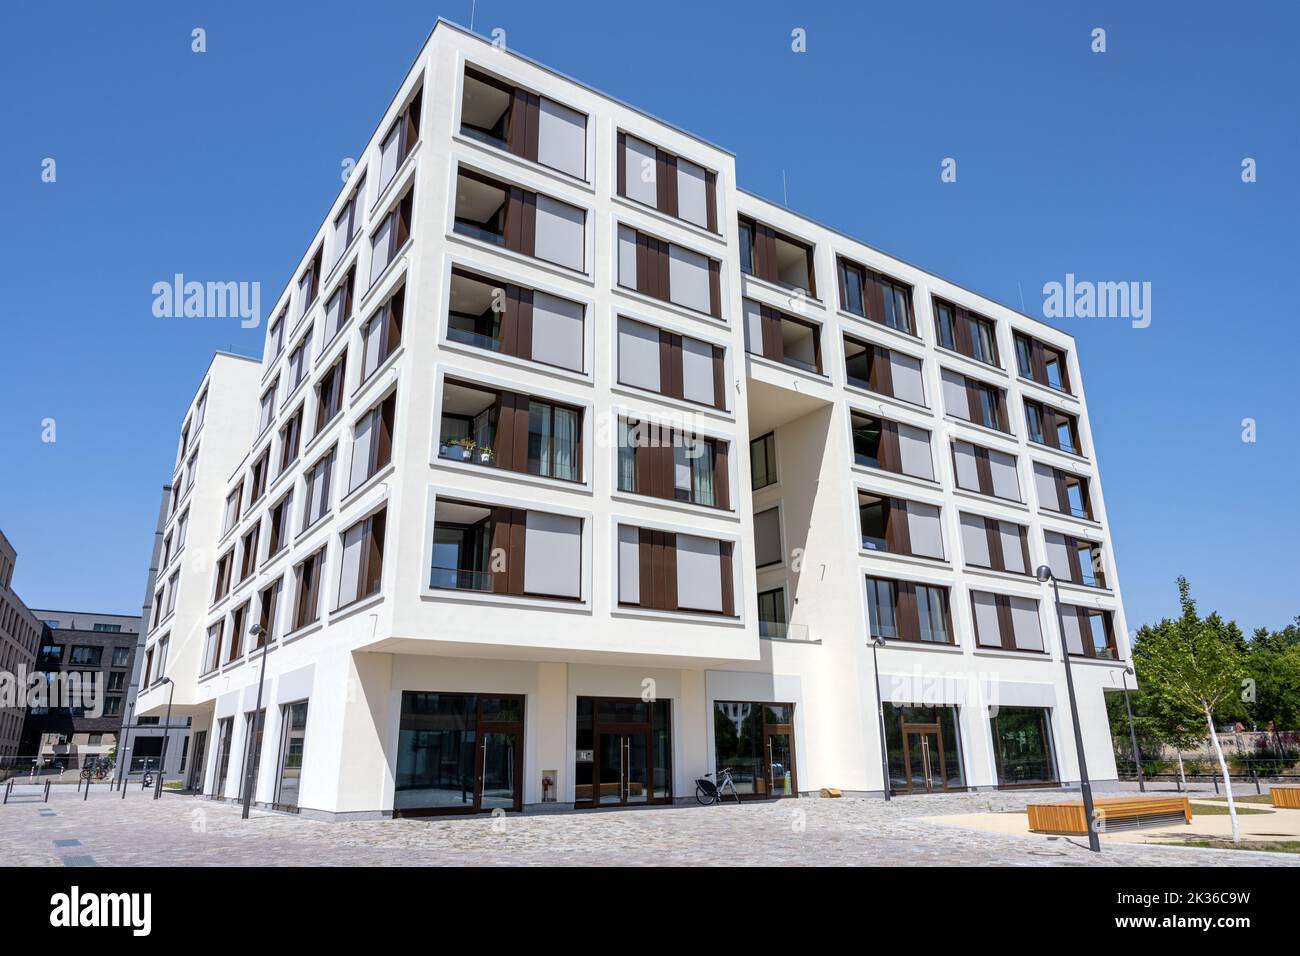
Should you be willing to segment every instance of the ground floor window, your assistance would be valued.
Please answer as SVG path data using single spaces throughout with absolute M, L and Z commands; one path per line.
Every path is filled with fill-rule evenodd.
M 891 793 L 926 793 L 966 789 L 958 728 L 957 708 L 952 706 L 908 706 L 886 702 L 883 706 Z
M 1059 783 L 1055 767 L 1050 728 L 1050 710 L 1044 708 L 998 707 L 990 720 L 999 785 L 1009 787 L 1044 785 Z
M 279 775 L 274 803 L 276 809 L 296 811 L 298 807 L 300 780 L 302 770 L 308 702 L 304 700 L 282 706 L 282 729 L 280 747 Z
M 137 736 L 132 743 L 132 751 L 130 767 L 130 772 L 140 772 L 146 770 L 156 770 L 160 767 L 165 737 L 161 736 Z
M 218 730 L 218 748 L 216 756 L 216 774 L 214 782 L 213 796 L 224 797 L 229 765 L 233 726 L 233 718 L 225 718 L 220 720 Z
M 241 800 L 245 793 L 251 793 L 255 799 L 260 764 L 263 735 L 265 727 L 265 708 L 258 711 L 249 711 L 245 713 L 245 731 L 244 744 L 247 763 L 245 767 L 245 780 L 240 792 Z M 251 735 L 252 741 L 252 753 L 248 752 L 248 743 Z
M 195 742 L 193 756 L 186 785 L 186 789 L 193 791 L 201 791 L 203 782 L 202 776 L 204 772 L 204 762 L 207 738 L 207 731 L 197 731 L 194 736 Z
M 466 813 L 522 809 L 523 738 L 524 700 L 523 696 L 436 693 L 408 691 L 403 693 L 398 745 L 394 814 Z
M 715 701 L 714 706 L 715 768 L 730 768 L 737 793 L 743 797 L 777 797 L 798 795 L 794 755 L 793 704 L 731 701 Z
M 575 771 L 575 806 L 585 808 L 635 805 L 672 802 L 671 737 L 671 708 L 668 700 L 645 701 L 634 698 L 602 698 L 578 697 L 576 707 Z

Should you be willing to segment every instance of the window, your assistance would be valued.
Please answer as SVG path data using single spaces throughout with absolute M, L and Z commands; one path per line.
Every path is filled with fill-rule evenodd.
M 930 449 L 930 433 L 924 429 L 851 410 L 850 419 L 855 464 L 934 481 L 933 462 Z
M 329 452 L 322 456 L 305 475 L 305 501 L 302 527 L 305 529 L 312 526 L 326 514 L 330 507 L 331 483 L 337 449 L 331 448 Z
M 238 523 L 241 513 L 243 485 L 242 480 L 226 499 L 224 517 L 223 515 L 222 536 Z
M 355 277 L 355 267 L 348 271 L 335 288 L 326 305 L 324 329 L 321 346 L 322 351 L 327 349 L 350 318 L 352 313 Z
M 300 451 L 303 410 L 303 405 L 299 406 L 280 429 L 280 454 L 279 473 L 283 473 L 290 468 L 297 459 Z
M 101 665 L 103 648 L 95 646 L 73 645 L 68 662 L 69 668 L 83 666 L 97 668 Z
M 235 609 L 231 616 L 231 630 L 230 647 L 228 662 L 232 662 L 238 659 L 242 653 L 242 643 L 248 616 L 249 603 L 247 602 Z
M 1078 433 L 1077 419 L 1073 416 L 1038 402 L 1025 399 L 1024 404 L 1029 439 L 1034 442 L 1074 454 L 1081 454 Z
M 360 177 L 356 187 L 333 223 L 332 261 L 331 268 L 340 260 L 362 228 L 363 214 L 361 204 L 364 193 L 366 178 L 364 172 Z
M 780 512 L 778 507 L 772 507 L 754 514 L 755 555 L 756 567 L 760 568 L 780 564 L 784 561 L 781 539 Z
M 297 811 L 303 761 L 308 702 L 304 700 L 281 706 L 282 729 L 280 747 L 280 770 L 275 793 L 274 805 L 276 809 Z
M 716 174 L 623 131 L 618 132 L 617 174 L 618 194 L 716 233 Z
M 233 547 L 218 559 L 215 571 L 215 579 L 213 601 L 215 603 L 223 598 L 229 593 L 231 582 L 231 575 L 233 564 L 234 549 Z
M 418 90 L 408 104 L 394 120 L 380 147 L 379 176 L 379 188 L 381 192 L 390 183 L 405 159 L 411 152 L 419 140 L 422 90 Z
M 492 147 L 506 150 L 519 157 L 538 163 L 580 179 L 585 179 L 587 116 L 551 99 L 514 86 L 468 65 L 465 70 L 461 114 L 460 134 Z
M 125 685 L 126 671 L 114 671 L 109 673 L 106 690 L 111 691 L 121 692 L 125 690 Z
M 223 639 L 224 623 L 224 618 L 207 628 L 203 653 L 202 664 L 204 674 L 217 670 L 220 665 L 220 657 Z
M 618 282 L 620 286 L 663 301 L 668 301 L 688 309 L 721 318 L 720 261 L 625 226 L 618 227 Z
M 952 443 L 952 451 L 957 484 L 959 488 L 985 495 L 1016 501 L 1022 501 L 1018 480 L 1016 456 L 959 440 Z
M 198 450 L 196 450 L 188 460 L 185 478 L 185 491 L 188 492 L 193 485 L 196 477 L 197 467 Z
M 1017 368 L 1019 376 L 1033 381 L 1039 384 L 1069 394 L 1070 389 L 1065 352 L 1022 333 L 1016 332 L 1014 336 L 1017 359 Z
M 153 681 L 155 683 L 159 682 L 167 675 L 165 674 L 169 647 L 169 636 L 164 636 L 158 642 L 156 646 L 156 668 Z
M 748 352 L 793 367 L 816 374 L 823 374 L 821 347 L 821 326 L 745 298 L 742 303 L 745 322 L 746 348 Z
M 384 273 L 410 238 L 413 210 L 413 192 L 409 190 L 381 220 L 379 225 L 371 237 L 372 254 L 371 259 L 370 285 L 373 286 Z
M 266 362 L 268 365 L 282 354 L 284 343 L 286 311 L 282 310 L 278 316 L 273 320 L 268 330 Z
M 323 548 L 302 561 L 295 569 L 295 601 L 293 615 L 293 625 L 295 631 L 319 620 L 320 586 L 325 553 Z
M 803 290 L 812 298 L 817 298 L 814 262 L 814 246 L 775 230 L 763 223 L 741 218 L 740 225 L 741 259 L 742 271 L 761 279 L 789 288 Z
M 500 282 L 458 268 L 453 270 L 447 334 L 450 341 L 580 372 L 585 368 L 584 345 L 584 305 L 573 301 L 508 283 Z
M 343 390 L 346 362 L 346 352 L 322 375 L 316 387 L 317 399 L 317 417 L 315 433 L 319 434 L 341 412 L 343 399 Z
M 260 528 L 260 521 L 242 538 L 242 552 L 240 582 L 247 580 L 255 571 L 258 559 L 257 554 Z
M 312 332 L 308 330 L 291 352 L 288 361 L 285 401 L 294 393 L 305 377 L 308 363 L 307 356 L 311 340 Z
M 911 287 L 845 259 L 838 258 L 841 308 L 846 311 L 913 336 L 914 326 Z
M 357 523 L 345 531 L 342 537 L 342 556 L 337 603 L 336 607 L 341 608 L 378 592 L 381 582 L 386 520 L 386 509 L 382 509 L 375 514 Z
M 618 339 L 617 374 L 619 383 L 706 406 L 725 409 L 725 349 L 688 336 L 679 335 L 621 316 L 618 321 Z
M 1018 787 L 1051 785 L 1057 783 L 1051 739 L 1049 709 L 999 706 L 995 717 L 990 718 L 994 753 L 999 785 L 1005 787 Z
M 783 639 L 788 636 L 784 589 L 779 588 L 761 592 L 757 595 L 759 628 L 760 638 Z
M 1100 544 L 1052 531 L 1045 531 L 1044 535 L 1048 564 L 1054 576 L 1059 580 L 1099 588 L 1106 586 Z
M 1038 601 L 1034 599 L 975 591 L 971 591 L 972 611 L 978 645 L 984 647 L 1044 653 L 1045 649 L 1039 618 Z
M 1001 368 L 996 341 L 996 328 L 993 321 L 936 297 L 934 301 L 937 340 L 941 346 L 988 365 Z
M 466 462 L 571 481 L 582 481 L 583 410 L 518 393 L 493 390 L 448 378 L 444 383 L 439 441 L 439 457 L 445 460 Z
M 866 577 L 870 633 L 883 638 L 930 643 L 953 644 L 947 587 L 873 577 Z
M 169 615 L 174 611 L 177 598 L 177 593 L 179 581 L 179 569 L 169 577 L 167 584 L 167 595 L 166 606 L 164 616 Z
M 734 616 L 733 546 L 730 542 L 684 534 L 620 525 L 618 531 L 619 605 L 658 610 L 683 610 Z
M 320 288 L 322 256 L 322 249 L 318 247 L 309 262 L 304 272 L 298 281 L 298 288 L 296 300 L 297 308 L 295 321 L 300 320 L 315 302 Z
M 582 518 L 523 509 L 496 507 L 443 499 L 436 506 L 430 587 L 438 589 L 470 590 L 503 594 L 580 599 L 582 578 Z M 504 565 L 493 564 L 490 557 L 495 550 L 505 555 Z
M 858 502 L 862 549 L 933 558 L 942 560 L 945 556 L 942 537 L 939 506 L 883 496 L 859 490 Z
M 362 359 L 361 380 L 365 383 L 395 351 L 401 343 L 404 300 L 404 286 L 400 286 L 379 308 L 362 327 Z
M 457 177 L 454 231 L 461 235 L 580 272 L 585 271 L 585 236 L 586 214 L 584 210 L 546 195 L 528 191 L 461 166 Z
M 129 665 L 132 656 L 133 648 L 128 646 L 120 646 L 112 648 L 111 659 L 111 667 L 125 667 Z M 120 626 L 117 626 L 117 630 L 120 631 Z
M 926 408 L 921 368 L 921 360 L 883 347 L 846 336 L 844 342 L 847 381 L 849 385 L 902 400 Z
M 1026 528 L 1011 522 L 970 514 L 963 512 L 960 516 L 960 527 L 965 565 L 1021 574 L 1031 574 Z
M 277 554 L 288 545 L 290 536 L 289 519 L 291 512 L 292 493 L 290 492 L 270 509 L 268 520 L 268 538 L 267 555 L 268 559 Z
M 1088 481 L 1086 477 L 1069 473 L 1035 461 L 1033 467 L 1039 507 L 1086 520 L 1093 520 L 1088 489 Z
M 775 484 L 778 480 L 774 432 L 770 432 L 750 441 L 751 477 L 751 490 L 755 490 Z
M 279 597 L 282 583 L 278 578 L 275 582 L 261 591 L 259 597 L 260 616 L 259 623 L 262 630 L 258 636 L 253 649 L 260 648 L 267 643 L 275 640 L 278 636 L 277 615 Z
M 278 381 L 277 377 L 261 396 L 259 410 L 259 421 L 257 434 L 261 435 L 269 428 L 274 418 L 274 414 Z
M 725 509 L 729 508 L 729 443 L 718 439 L 707 438 L 650 422 L 619 418 L 618 446 L 618 490 Z
M 266 489 L 267 474 L 270 451 L 268 446 L 253 464 L 251 471 L 249 504 L 251 510 L 252 505 L 260 500 Z
M 178 519 L 175 533 L 176 537 L 176 552 L 179 553 L 184 548 L 186 541 L 188 529 L 189 515 L 189 508 Z
M 355 422 L 349 490 L 354 490 L 391 462 L 396 396 L 392 393 Z

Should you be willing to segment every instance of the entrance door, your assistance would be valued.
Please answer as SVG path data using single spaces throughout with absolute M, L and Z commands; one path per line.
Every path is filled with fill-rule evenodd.
M 944 790 L 947 778 L 944 757 L 942 732 L 938 724 L 905 724 L 903 729 L 905 773 L 909 792 L 932 792 Z
M 736 701 L 714 701 L 715 768 L 730 768 L 738 795 L 743 799 L 794 796 L 798 795 L 792 704 Z
M 191 764 L 185 789 L 192 791 L 202 790 L 207 731 L 197 731 L 194 737 L 195 741 Z
M 599 806 L 623 806 L 645 804 L 650 800 L 650 780 L 649 767 L 650 735 L 648 730 L 630 733 L 606 732 L 598 734 L 597 751 L 598 759 L 596 769 L 599 785 L 597 797 Z
M 521 735 L 514 731 L 486 731 L 481 732 L 476 779 L 476 811 L 517 810 L 521 800 L 520 781 L 516 773 L 522 754 L 520 745 Z
M 669 710 L 667 701 L 645 702 L 633 699 L 579 698 L 577 704 L 578 725 L 575 746 L 575 807 L 624 807 L 671 801 L 671 776 Z

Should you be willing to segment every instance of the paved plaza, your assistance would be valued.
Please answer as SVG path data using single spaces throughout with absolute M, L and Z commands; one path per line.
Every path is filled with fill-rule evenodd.
M 170 793 L 157 802 L 135 787 L 123 798 L 107 788 L 93 790 L 88 800 L 68 787 L 55 789 L 48 804 L 17 793 L 0 810 L 0 865 L 75 866 L 195 865 L 951 865 L 1073 866 L 1078 865 L 1204 866 L 1209 865 L 1300 866 L 1300 855 L 1246 851 L 1177 848 L 1107 842 L 1098 856 L 1072 839 L 976 830 L 944 822 L 943 818 L 975 813 L 1020 811 L 1029 800 L 1063 800 L 1076 796 L 1059 791 L 971 793 L 879 799 L 805 799 L 717 807 L 679 806 L 636 810 L 359 822 L 326 822 L 257 810 L 244 822 L 237 805 Z

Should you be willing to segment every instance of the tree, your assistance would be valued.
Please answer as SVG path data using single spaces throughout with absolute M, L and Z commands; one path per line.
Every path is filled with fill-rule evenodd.
M 1300 626 L 1300 617 L 1296 624 L 1289 625 L 1281 631 L 1271 632 L 1264 628 L 1257 629 L 1250 640 L 1245 664 L 1248 676 L 1253 682 L 1253 700 L 1247 703 L 1253 723 L 1261 730 L 1271 721 L 1277 729 L 1300 729 Z
M 1177 580 L 1182 614 L 1178 619 L 1164 619 L 1157 625 L 1144 629 L 1138 644 L 1142 652 L 1140 678 L 1157 701 L 1154 706 L 1168 718 L 1181 712 L 1189 717 L 1194 712 L 1206 727 L 1218 761 L 1225 787 L 1234 842 L 1240 842 L 1240 833 L 1230 777 L 1215 727 L 1215 720 L 1237 716 L 1242 712 L 1240 689 L 1246 673 L 1242 650 L 1244 643 L 1240 629 L 1213 613 L 1204 618 L 1199 616 L 1186 579 L 1180 576 Z

